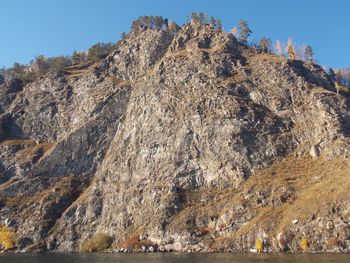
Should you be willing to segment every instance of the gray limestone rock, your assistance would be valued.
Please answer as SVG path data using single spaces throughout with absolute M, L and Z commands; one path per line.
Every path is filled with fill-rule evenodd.
M 0 83 L 0 218 L 13 218 L 16 222 L 15 231 L 23 238 L 19 245 L 20 251 L 33 242 L 33 249 L 42 248 L 57 251 L 79 251 L 82 243 L 98 233 L 106 233 L 114 238 L 116 246 L 135 236 L 140 248 L 156 249 L 158 244 L 161 251 L 214 251 L 213 243 L 216 239 L 231 236 L 257 215 L 249 206 L 250 201 L 261 207 L 272 206 L 277 208 L 296 197 L 293 188 L 260 189 L 257 196 L 254 189 L 247 193 L 237 193 L 242 203 L 236 207 L 220 203 L 215 194 L 206 194 L 212 191 L 235 191 L 258 171 L 286 157 L 309 151 L 311 156 L 318 157 L 321 153 L 328 159 L 349 156 L 350 106 L 349 97 L 335 95 L 326 72 L 320 66 L 299 61 L 290 61 L 278 56 L 262 54 L 239 44 L 233 35 L 216 31 L 209 26 L 195 28 L 187 24 L 175 35 L 165 30 L 147 29 L 130 33 L 109 56 L 96 65 L 92 65 L 79 75 L 67 75 L 59 78 L 50 75 L 24 86 L 14 79 Z M 224 249 L 247 251 L 252 248 L 247 245 L 259 232 L 253 232 L 230 241 Z M 200 207 L 217 202 L 225 212 L 207 211 L 206 216 L 195 215 L 187 217 L 189 207 L 202 211 Z M 300 221 L 294 226 L 296 233 L 303 227 Z M 305 231 L 316 228 L 316 223 L 310 223 Z M 338 231 L 336 225 L 332 229 L 328 223 L 328 231 Z

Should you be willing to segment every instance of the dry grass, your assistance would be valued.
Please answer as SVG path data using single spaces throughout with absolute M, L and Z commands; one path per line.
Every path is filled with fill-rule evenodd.
M 185 49 L 181 50 L 180 50 L 176 52 L 170 53 L 166 56 L 167 58 L 180 57 L 188 57 L 189 55 L 188 51 Z
M 82 189 L 77 189 L 74 185 L 73 181 L 75 177 L 69 176 L 60 178 L 57 182 L 47 189 L 43 190 L 44 191 L 39 192 L 32 196 L 24 195 L 19 195 L 11 197 L 4 197 L 0 200 L 2 204 L 6 205 L 6 206 L 15 211 L 21 211 L 23 217 L 28 218 L 33 215 L 33 211 L 30 209 L 26 209 L 32 204 L 44 202 L 48 204 L 54 204 L 60 197 L 65 196 L 72 196 L 76 198 L 80 195 Z M 16 180 L 11 183 L 7 183 L 7 187 L 11 186 L 11 184 L 16 183 Z M 3 185 L 1 185 L 1 188 L 3 188 Z
M 3 146 L 17 146 L 15 145 L 24 146 L 34 146 L 36 145 L 35 141 L 31 140 L 25 140 L 17 139 L 15 140 L 6 140 L 1 142 L 0 145 Z
M 257 61 L 264 61 L 276 63 L 277 62 L 286 62 L 287 60 L 284 56 L 274 55 L 273 54 L 261 53 L 262 54 L 257 54 L 250 58 L 249 59 L 249 63 L 253 63 Z
M 89 63 L 91 64 L 86 64 L 78 65 L 67 67 L 64 69 L 64 73 L 69 76 L 72 77 L 76 77 L 81 76 L 87 73 L 92 66 L 97 65 L 95 64 Z
M 331 239 L 327 241 L 327 248 L 329 249 L 340 246 L 341 244 L 341 242 L 339 240 L 335 239 Z
M 214 229 L 210 227 L 201 227 L 197 229 L 199 230 L 201 235 L 206 235 L 212 233 Z
M 36 158 L 40 158 L 41 157 L 48 151 L 53 147 L 54 143 L 52 142 L 45 142 L 43 143 L 35 144 L 31 144 L 27 147 L 20 151 L 16 153 L 16 160 L 20 161 L 21 162 L 28 160 L 29 161 L 36 157 Z
M 194 218 L 217 218 L 236 207 L 243 206 L 252 215 L 250 219 L 226 236 L 216 238 L 213 247 L 220 247 L 223 243 L 232 240 L 238 240 L 249 233 L 263 229 L 270 236 L 274 236 L 282 230 L 287 230 L 293 226 L 292 221 L 297 218 L 301 224 L 309 222 L 314 215 L 324 216 L 328 214 L 330 207 L 339 205 L 345 200 L 350 200 L 350 164 L 341 158 L 330 160 L 325 160 L 321 157 L 315 159 L 307 157 L 287 157 L 258 172 L 240 185 L 238 189 L 234 188 L 219 189 L 211 188 L 186 193 L 186 202 L 183 210 L 174 216 L 169 227 L 180 230 L 194 227 L 183 223 Z M 258 192 L 265 192 L 269 194 L 265 197 L 267 201 L 266 206 L 256 202 Z M 203 196 L 213 196 L 205 203 L 200 201 Z M 250 192 L 250 197 L 246 200 L 244 196 Z M 238 212 L 236 220 L 241 216 Z M 274 203 L 277 199 L 278 203 Z

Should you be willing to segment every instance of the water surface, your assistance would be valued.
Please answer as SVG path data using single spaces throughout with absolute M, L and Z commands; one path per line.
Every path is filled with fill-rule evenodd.
M 87 254 L 81 253 L 71 254 L 51 253 L 49 254 L 0 254 L 0 263 L 214 263 L 218 262 L 223 263 L 253 263 L 257 262 L 262 263 L 266 262 L 271 263 L 324 263 L 328 262 L 345 263 L 350 263 L 350 255 L 324 254 L 291 254 L 287 255 L 281 254 L 264 254 L 260 255 L 254 254 L 230 253 L 224 253 L 220 254 L 214 253 L 211 254 L 207 253 L 194 254 L 178 253 L 180 254 L 172 253 L 135 254 Z

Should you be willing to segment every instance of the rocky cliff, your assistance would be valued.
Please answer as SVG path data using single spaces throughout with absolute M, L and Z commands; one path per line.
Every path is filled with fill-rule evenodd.
M 349 163 L 350 107 L 349 97 L 335 92 L 333 81 L 319 65 L 268 54 L 260 54 L 255 49 L 239 44 L 233 35 L 217 31 L 209 26 L 197 28 L 187 25 L 175 34 L 157 29 L 143 29 L 129 34 L 107 58 L 85 69 L 72 69 L 63 76 L 50 75 L 25 85 L 18 79 L 4 79 L 0 87 L 0 220 L 15 232 L 18 239 L 17 251 L 80 251 L 86 243 L 103 234 L 108 237 L 110 250 L 213 251 L 255 251 L 260 241 L 265 251 L 300 251 L 300 241 L 304 240 L 309 251 L 332 251 L 345 252 L 350 250 L 350 167 Z

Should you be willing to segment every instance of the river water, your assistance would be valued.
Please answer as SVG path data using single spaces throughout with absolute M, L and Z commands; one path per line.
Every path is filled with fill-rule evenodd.
M 87 254 L 81 253 L 71 254 L 52 253 L 48 254 L 0 254 L 0 263 L 217 263 L 253 263 L 257 262 L 262 263 L 324 263 L 328 262 L 345 263 L 350 263 L 350 255 L 340 254 L 342 255 L 332 254 L 263 254 L 259 255 L 255 254 L 227 253 L 218 254 L 214 253 L 187 254 L 183 253 L 164 253 L 142 254 Z

